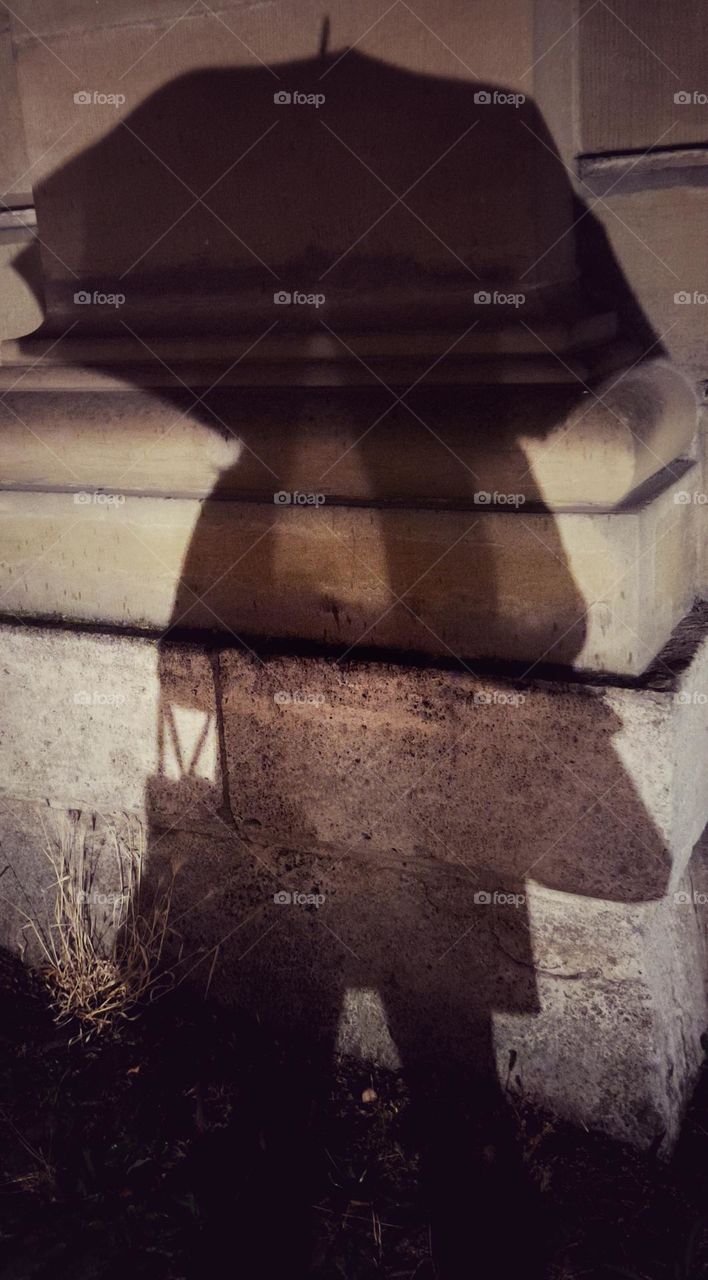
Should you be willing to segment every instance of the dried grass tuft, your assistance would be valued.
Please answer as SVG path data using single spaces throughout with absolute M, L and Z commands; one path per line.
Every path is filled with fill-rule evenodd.
M 32 931 L 44 960 L 41 969 L 49 988 L 58 1024 L 77 1021 L 81 1038 L 105 1031 L 118 1019 L 132 1017 L 142 1003 L 153 1000 L 175 984 L 175 966 L 166 967 L 162 964 L 167 938 L 174 935 L 170 921 L 174 876 L 164 888 L 152 886 L 148 895 L 144 881 L 145 841 L 143 825 L 130 815 L 123 816 L 120 832 L 115 821 L 106 821 L 106 831 L 116 858 L 119 890 L 114 896 L 110 919 L 99 919 L 92 892 L 94 869 L 87 845 L 87 825 L 79 812 L 58 813 L 58 835 L 53 840 L 43 822 L 45 853 L 55 876 L 53 917 L 44 929 L 27 915 L 25 927 Z

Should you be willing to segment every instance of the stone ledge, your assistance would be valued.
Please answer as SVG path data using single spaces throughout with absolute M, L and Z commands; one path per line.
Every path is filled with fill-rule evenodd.
M 470 512 L 283 505 L 111 495 L 14 492 L 0 493 L 0 533 L 5 550 L 0 575 L 0 594 L 4 616 L 48 618 L 159 631 L 178 625 L 234 635 L 268 635 L 347 647 L 363 645 L 458 658 L 553 663 L 580 670 L 637 676 L 650 664 L 693 601 L 696 590 L 697 523 L 702 510 L 692 499 L 701 481 L 697 466 L 642 506 L 612 514 L 560 513 L 513 514 L 483 505 Z
M 579 388 L 482 387 L 473 392 L 420 389 L 407 405 L 397 406 L 387 390 L 292 391 L 216 390 L 194 409 L 194 395 L 185 390 L 32 391 L 17 370 L 18 387 L 5 393 L 0 404 L 1 484 L 13 488 L 90 488 L 206 498 L 216 488 L 220 497 L 262 498 L 277 489 L 322 492 L 329 500 L 470 502 L 475 490 L 515 494 L 553 509 L 615 507 L 647 480 L 690 450 L 698 425 L 695 389 L 669 362 L 655 360 L 607 378 L 595 388 L 596 402 Z

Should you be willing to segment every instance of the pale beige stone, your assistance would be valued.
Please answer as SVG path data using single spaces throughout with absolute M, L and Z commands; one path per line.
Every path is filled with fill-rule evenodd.
M 564 664 L 578 669 L 638 674 L 650 664 L 694 598 L 696 587 L 696 525 L 704 509 L 692 500 L 700 479 L 697 467 L 644 502 L 612 514 L 511 512 L 484 503 L 459 511 L 170 499 L 95 492 L 60 493 L 4 492 L 0 495 L 0 532 L 4 549 L 0 593 L 4 613 L 161 630 L 171 624 L 243 635 L 276 635 L 344 646 L 371 645 L 471 660 L 489 658 Z
M 0 339 L 11 339 L 34 332 L 41 324 L 44 318 L 43 282 L 39 246 L 32 233 L 19 230 L 4 231 L 0 232 Z
M 620 179 L 614 189 L 594 205 L 594 215 L 603 228 L 615 257 L 620 264 L 631 295 L 669 356 L 695 379 L 705 379 L 705 351 L 708 326 L 708 255 L 705 232 L 708 215 L 708 187 L 689 185 L 668 186 L 625 191 L 625 183 Z M 593 193 L 580 189 L 585 198 L 592 201 Z
M 194 407 L 195 396 L 185 389 L 171 396 L 154 391 L 52 393 L 29 390 L 21 369 L 16 370 L 17 385 L 0 403 L 1 483 L 7 487 L 89 487 L 207 498 L 218 482 L 219 496 L 260 497 L 276 489 L 307 491 L 315 487 L 328 497 L 385 500 L 469 501 L 475 490 L 519 495 L 550 507 L 614 507 L 648 478 L 690 450 L 698 421 L 693 386 L 667 362 L 656 360 L 604 379 L 591 394 L 565 389 L 490 388 L 419 394 L 410 401 L 413 411 L 395 405 L 387 390 L 306 393 L 221 391 Z M 218 416 L 210 420 L 208 404 Z

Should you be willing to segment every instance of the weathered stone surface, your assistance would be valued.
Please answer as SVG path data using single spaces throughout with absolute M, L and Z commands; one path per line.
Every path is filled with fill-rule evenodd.
M 1 638 L 3 723 L 0 739 L 0 791 L 9 796 L 51 800 L 75 809 L 143 811 L 148 780 L 153 779 L 150 798 L 151 810 L 169 823 L 181 819 L 187 826 L 210 820 L 223 799 L 215 715 L 215 699 L 211 664 L 204 652 L 188 647 L 158 656 L 156 644 L 142 640 L 56 631 L 24 631 L 4 627 Z
M 517 512 L 485 502 L 462 511 L 256 503 L 127 496 L 120 494 L 3 492 L 0 496 L 0 530 L 5 554 L 0 573 L 0 598 L 5 615 L 51 618 L 162 630 L 170 624 L 225 631 L 233 636 L 271 635 L 349 646 L 364 644 L 470 659 L 490 657 L 535 663 L 545 660 L 585 670 L 640 674 L 649 664 L 693 600 L 696 588 L 696 522 L 704 510 L 692 500 L 701 479 L 696 466 L 651 499 L 612 514 Z
M 195 405 L 196 393 L 147 391 L 101 392 L 41 392 L 28 390 L 18 369 L 19 386 L 0 402 L 1 484 L 15 488 L 84 487 L 207 498 L 218 484 L 219 497 L 272 497 L 274 489 L 322 492 L 327 498 L 467 502 L 476 490 L 518 495 L 526 502 L 541 502 L 550 507 L 597 506 L 608 508 L 620 503 L 639 485 L 689 451 L 698 425 L 694 387 L 666 362 L 652 360 L 624 374 L 618 371 L 595 389 L 596 399 L 578 389 L 511 387 L 417 393 L 408 408 L 387 391 L 216 391 Z
M 39 327 L 44 318 L 43 284 L 39 254 L 39 247 L 31 232 L 19 230 L 0 230 L 0 338 L 12 338 L 31 333 Z
M 2 794 L 0 804 L 0 945 L 20 954 L 32 965 L 44 965 L 51 955 L 61 954 L 61 939 L 57 928 L 56 893 L 59 876 L 68 872 L 74 881 L 67 891 L 75 902 L 84 904 L 91 921 L 97 946 L 107 944 L 124 915 L 139 874 L 144 852 L 144 826 L 135 815 L 119 812 L 106 815 L 89 808 L 70 810 L 47 801 L 31 803 Z
M 705 1015 L 699 914 L 684 900 L 688 855 L 707 813 L 696 779 L 706 767 L 706 641 L 680 646 L 656 667 L 653 688 L 506 681 L 429 669 L 223 652 L 208 660 L 200 648 L 138 639 L 6 626 L 0 629 L 3 717 L 0 745 L 0 843 L 3 859 L 0 935 L 19 948 L 28 903 L 47 914 L 52 876 L 42 845 L 59 820 L 46 804 L 82 811 L 93 852 L 101 853 L 119 816 L 132 809 L 146 827 L 148 882 L 175 875 L 174 922 L 194 983 L 206 983 L 216 953 L 212 990 L 280 1025 L 295 1026 L 326 1044 L 392 1065 L 417 1063 L 430 1049 L 497 1077 L 517 1089 L 561 1114 L 641 1145 L 673 1139 L 696 1068 Z
M 269 845 L 347 850 L 350 855 L 394 849 L 412 859 L 425 855 L 467 867 L 493 866 L 509 883 L 531 877 L 559 891 L 621 901 L 659 897 L 683 875 L 689 854 L 708 817 L 705 797 L 695 785 L 696 774 L 708 767 L 707 654 L 705 638 L 678 685 L 665 691 L 563 685 L 541 682 L 516 686 L 466 675 L 357 664 L 345 670 L 326 661 L 277 658 L 264 663 L 232 652 L 223 654 L 223 705 L 232 810 L 244 824 L 257 816 L 259 838 Z
M 410 1066 L 431 1051 L 487 1071 L 492 1063 L 499 1081 L 569 1119 L 642 1146 L 663 1139 L 665 1150 L 677 1135 L 681 1114 L 702 1058 L 700 1039 L 708 1014 L 703 989 L 703 960 L 697 920 L 673 900 L 627 904 L 550 891 L 535 884 L 507 883 L 494 871 L 450 865 L 422 855 L 411 862 L 399 851 L 345 859 L 283 849 L 264 860 L 262 849 L 224 837 L 197 857 L 191 840 L 174 833 L 164 837 L 154 875 L 179 867 L 175 887 L 179 902 L 198 904 L 179 918 L 188 955 L 221 944 L 211 988 L 226 1002 L 237 1001 L 265 1021 L 299 1030 L 365 1059 Z M 208 953 L 195 970 L 197 982 L 206 982 L 214 953 Z M 498 902 L 479 900 L 484 891 Z
M 698 584 L 698 595 L 702 598 L 708 598 L 708 537 L 706 531 L 708 520 L 708 514 L 698 517 L 696 530 L 697 550 Z M 699 414 L 700 426 L 698 440 L 698 451 L 701 468 L 701 483 L 699 503 L 703 506 L 704 512 L 708 513 L 708 416 L 704 408 Z
M 5 8 L 0 16 L 0 77 L 3 87 L 3 108 L 0 117 L 0 190 L 3 204 L 13 205 L 31 203 L 31 176 L 25 143 L 22 116 L 22 110 L 17 88 L 11 33 L 9 27 L 10 12 Z
M 708 215 L 708 185 L 647 186 L 638 190 L 625 190 L 625 181 L 620 179 L 613 190 L 595 206 L 595 215 L 606 236 L 616 260 L 620 263 L 629 292 L 662 346 L 673 360 L 696 379 L 705 379 L 705 340 L 708 311 L 708 264 L 706 258 L 704 229 Z M 596 265 L 599 276 L 604 272 L 601 257 Z M 673 108 L 679 119 L 684 108 Z M 585 198 L 592 199 L 592 192 L 584 190 Z
M 414 1067 L 435 1049 L 436 1060 L 462 1063 L 467 1071 L 495 1072 L 500 1084 L 566 1118 L 641 1146 L 671 1147 L 701 1058 L 700 1037 L 706 1023 L 700 920 L 694 907 L 672 897 L 659 902 L 614 902 L 550 891 L 533 883 L 506 883 L 494 869 L 468 869 L 423 855 L 410 862 L 400 851 L 347 857 L 252 845 L 224 827 L 207 836 L 154 826 L 148 846 L 147 883 L 151 887 L 172 885 L 174 941 L 184 956 L 177 971 L 200 991 L 207 986 L 220 1000 L 249 1010 L 268 1026 L 293 1029 L 323 1046 L 389 1065 Z M 0 806 L 0 842 L 13 871 L 0 905 L 2 943 L 38 954 L 26 914 L 46 928 L 51 917 L 53 874 L 41 851 L 44 838 L 56 839 L 62 814 L 39 806 L 4 801 Z M 82 814 L 81 821 L 91 831 L 90 851 L 101 871 L 100 891 L 108 902 L 120 886 L 117 870 L 103 850 L 107 831 L 121 829 L 122 816 Z
M 493 1014 L 495 1050 L 500 1078 L 504 1079 L 512 1050 L 518 1053 L 514 1070 L 520 1089 L 558 1114 L 583 1123 L 638 1145 L 656 1144 L 660 1151 L 667 1152 L 679 1133 L 681 1118 L 704 1057 L 701 1040 L 708 1018 L 708 1009 L 700 981 L 705 962 L 698 919 L 671 895 L 660 902 L 629 905 L 556 895 L 529 885 L 528 904 L 539 1013 L 528 1018 L 502 1010 Z
M 392 849 L 409 859 L 430 858 L 466 867 L 491 866 L 509 882 L 531 877 L 553 889 L 621 901 L 659 897 L 680 878 L 707 817 L 705 798 L 694 782 L 708 755 L 706 645 L 702 628 L 679 675 L 665 674 L 665 688 L 625 688 L 539 681 L 512 682 L 486 676 L 372 663 L 343 666 L 330 659 L 255 656 L 229 649 L 210 659 L 199 648 L 128 638 L 6 626 L 0 629 L 4 718 L 0 743 L 0 775 L 4 794 L 97 810 L 133 809 L 164 825 L 217 827 L 231 813 L 240 837 L 262 845 L 383 856 Z M 222 787 L 228 769 L 228 805 Z

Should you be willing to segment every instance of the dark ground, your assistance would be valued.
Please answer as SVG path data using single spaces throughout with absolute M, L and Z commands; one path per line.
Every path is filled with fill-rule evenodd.
M 332 1077 L 295 1045 L 280 1042 L 255 1025 L 177 991 L 95 1041 L 71 1043 L 76 1027 L 56 1028 L 42 982 L 6 958 L 0 988 L 0 1275 L 3 1280 L 118 1280 L 174 1280 L 216 1276 L 281 1277 L 285 1280 L 441 1280 L 449 1275 L 505 1278 L 509 1271 L 555 1280 L 624 1276 L 642 1280 L 697 1280 L 708 1275 L 708 1074 L 699 1087 L 677 1150 L 670 1165 L 542 1117 L 517 1098 L 509 1103 L 512 1128 L 477 1098 L 446 1099 L 458 1112 L 469 1160 L 459 1177 L 466 1190 L 454 1208 L 471 1251 L 464 1262 L 446 1264 L 433 1230 L 435 1191 L 424 1179 L 425 1125 L 404 1076 L 340 1060 Z

